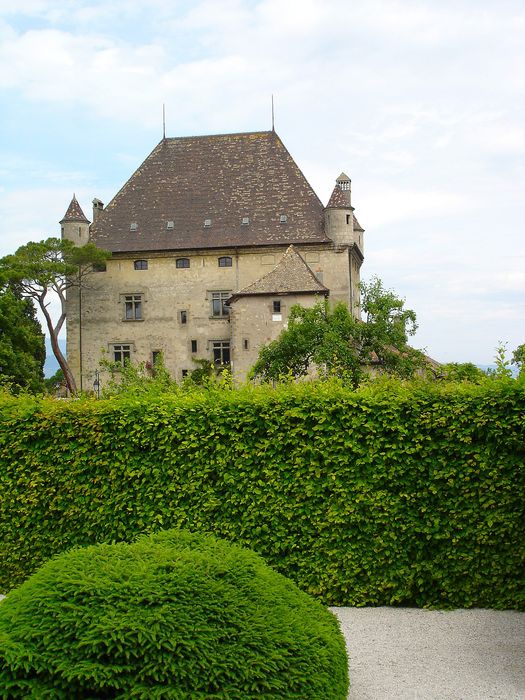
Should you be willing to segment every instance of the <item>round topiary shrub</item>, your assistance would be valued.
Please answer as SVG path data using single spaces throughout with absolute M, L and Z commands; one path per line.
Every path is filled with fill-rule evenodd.
M 99 545 L 76 549 L 52 559 L 0 604 L 0 698 L 124 698 L 196 700 L 298 699 L 345 700 L 348 688 L 347 665 L 344 641 L 334 615 L 284 577 L 271 570 L 257 554 L 210 536 L 172 530 L 141 538 L 133 544 Z

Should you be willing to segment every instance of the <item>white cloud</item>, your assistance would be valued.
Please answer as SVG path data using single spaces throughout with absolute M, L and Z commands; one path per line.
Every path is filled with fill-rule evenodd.
M 325 203 L 342 169 L 352 177 L 356 215 L 366 230 L 365 276 L 376 273 L 412 303 L 436 348 L 452 341 L 456 350 L 479 348 L 493 348 L 498 339 L 486 340 L 506 323 L 517 327 L 524 304 L 517 299 L 523 290 L 519 257 L 524 255 L 522 229 L 525 182 L 523 114 L 525 12 L 521 2 L 509 0 L 504 3 L 453 1 L 372 0 L 343 3 L 332 0 L 257 0 L 195 0 L 191 2 L 128 0 L 21 0 L 16 4 L 0 1 L 0 90 L 8 106 L 45 105 L 57 118 L 49 129 L 50 137 L 78 110 L 93 144 L 97 130 L 118 135 L 123 124 L 142 136 L 160 125 L 161 105 L 166 102 L 168 135 L 269 128 L 271 93 L 276 95 L 276 129 Z M 62 165 L 56 139 L 56 162 L 7 158 L 0 163 L 5 213 L 0 232 L 0 245 L 9 252 L 19 243 L 58 230 L 55 220 L 65 209 L 74 188 L 87 204 L 95 194 L 107 201 L 123 183 L 107 179 L 108 164 L 127 160 L 131 171 L 138 155 L 127 156 L 127 145 L 115 138 L 115 149 L 98 154 L 99 172 L 89 173 L 82 167 L 82 144 L 76 173 Z M 14 183 L 24 171 L 27 179 L 21 191 Z M 484 331 L 475 330 L 475 318 L 483 319 Z M 17 154 L 16 141 L 2 151 Z M 461 318 L 470 335 L 461 332 Z

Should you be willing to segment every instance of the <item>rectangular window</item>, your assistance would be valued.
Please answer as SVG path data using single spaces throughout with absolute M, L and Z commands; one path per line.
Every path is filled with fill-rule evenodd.
M 192 353 L 196 353 L 198 348 L 197 340 L 191 340 L 191 351 Z
M 152 364 L 154 367 L 156 363 L 161 361 L 162 356 L 162 352 L 159 350 L 153 350 L 152 353 Z
M 143 320 L 142 309 L 142 295 L 138 294 L 133 294 L 131 295 L 125 295 L 124 298 L 124 320 L 131 321 Z
M 281 302 L 279 299 L 278 301 L 274 300 L 273 303 L 273 312 L 276 313 L 281 313 Z
M 248 350 L 249 348 L 249 340 L 245 338 L 243 341 L 243 344 L 244 350 Z
M 228 366 L 230 363 L 230 341 L 212 341 L 213 362 L 217 366 Z
M 131 344 L 114 344 L 112 347 L 113 357 L 113 361 L 120 364 L 124 365 L 125 363 L 130 362 L 131 356 Z
M 188 318 L 188 314 L 186 310 L 182 310 L 178 313 L 180 313 L 180 323 L 183 324 L 187 324 Z
M 188 370 L 186 369 L 182 369 L 182 378 L 186 378 L 188 375 Z
M 211 293 L 212 301 L 212 316 L 220 318 L 221 317 L 229 317 L 229 307 L 225 303 L 231 295 L 231 291 L 215 291 Z

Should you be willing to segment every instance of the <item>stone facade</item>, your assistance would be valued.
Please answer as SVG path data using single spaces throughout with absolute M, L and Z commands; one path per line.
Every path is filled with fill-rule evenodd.
M 91 226 L 74 197 L 61 223 L 63 236 L 81 245 L 90 240 L 113 253 L 104 270 L 94 271 L 81 291 L 71 289 L 67 301 L 67 357 L 79 386 L 90 390 L 102 356 L 112 360 L 152 363 L 160 351 L 171 374 L 179 379 L 195 369 L 194 359 L 207 359 L 230 366 L 236 380 L 242 381 L 257 357 L 260 346 L 276 338 L 286 325 L 289 310 L 296 302 L 308 307 L 326 296 L 333 302 L 342 301 L 359 316 L 359 272 L 363 257 L 363 232 L 354 215 L 350 199 L 350 181 L 344 174 L 338 178 L 328 205 L 324 208 L 274 131 L 187 139 L 164 139 L 105 209 L 99 199 L 94 200 L 94 222 Z

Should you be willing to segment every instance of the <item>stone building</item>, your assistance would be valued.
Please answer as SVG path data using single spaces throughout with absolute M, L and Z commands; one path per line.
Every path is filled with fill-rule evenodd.
M 262 132 L 180 138 L 164 138 L 108 204 L 93 199 L 93 224 L 88 221 L 74 196 L 61 223 L 61 235 L 81 245 L 89 241 L 113 253 L 105 266 L 95 270 L 83 290 L 70 290 L 67 302 L 67 357 L 79 387 L 90 388 L 102 357 L 117 361 L 153 363 L 157 353 L 162 353 L 167 369 L 179 380 L 197 366 L 192 360 L 206 358 L 218 365 L 230 366 L 235 378 L 241 381 L 258 356 L 260 346 L 277 337 L 286 324 L 292 304 L 312 305 L 327 296 L 333 302 L 343 301 L 358 317 L 360 268 L 363 260 L 363 231 L 353 213 L 350 178 L 341 173 L 327 205 L 323 205 L 275 132 Z

